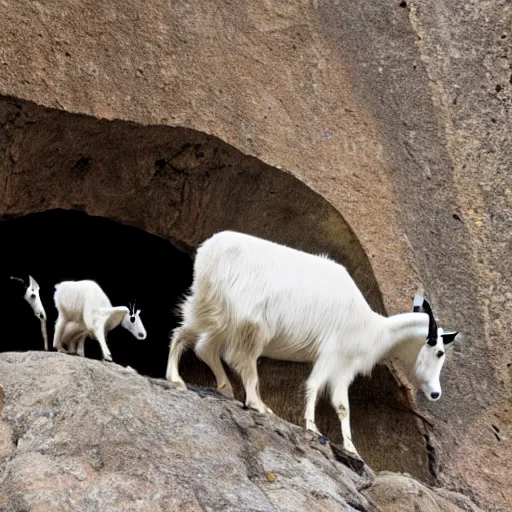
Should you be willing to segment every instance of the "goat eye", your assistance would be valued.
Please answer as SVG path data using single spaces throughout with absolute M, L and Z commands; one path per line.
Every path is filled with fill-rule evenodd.
M 444 352 L 440 350 L 440 351 L 437 352 L 437 357 L 440 358 L 444 355 Z
M 135 323 L 135 316 L 130 316 L 130 321 L 131 323 Z
M 30 297 L 32 298 L 30 299 L 35 299 L 36 297 L 36 296 L 33 292 Z

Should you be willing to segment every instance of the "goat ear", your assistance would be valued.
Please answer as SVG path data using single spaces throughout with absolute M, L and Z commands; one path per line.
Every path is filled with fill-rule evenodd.
M 416 294 L 414 298 L 413 305 L 413 312 L 420 312 L 421 310 L 421 308 L 424 302 L 424 298 L 423 295 L 419 294 Z
M 29 275 L 29 286 L 35 290 L 39 290 L 40 289 L 39 285 L 33 277 Z
M 443 342 L 446 345 L 454 341 L 455 338 L 458 333 L 458 331 L 454 331 L 452 332 L 443 332 L 442 336 Z

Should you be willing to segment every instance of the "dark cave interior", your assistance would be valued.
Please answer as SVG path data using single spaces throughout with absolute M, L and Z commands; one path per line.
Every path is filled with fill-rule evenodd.
M 160 378 L 165 376 L 169 343 L 169 332 L 177 323 L 175 307 L 192 282 L 192 259 L 189 255 L 179 250 L 162 238 L 106 218 L 94 217 L 78 211 L 53 210 L 10 219 L 2 218 L 0 222 L 0 238 L 3 242 L 4 251 L 2 269 L 0 276 L 4 293 L 0 294 L 0 307 L 6 321 L 3 326 L 0 344 L 0 351 L 44 350 L 39 321 L 21 295 L 21 289 L 13 285 L 8 276 L 22 277 L 27 280 L 29 273 L 41 286 L 40 295 L 48 317 L 47 325 L 49 342 L 51 348 L 57 312 L 53 301 L 54 285 L 61 281 L 88 279 L 96 281 L 103 289 L 114 305 L 127 305 L 132 298 L 137 298 L 137 307 L 142 310 L 141 317 L 148 333 L 146 340 L 140 342 L 120 326 L 108 333 L 107 340 L 114 361 L 124 366 L 130 366 L 142 374 Z M 101 354 L 97 341 L 87 340 L 85 345 L 86 357 L 100 359 Z

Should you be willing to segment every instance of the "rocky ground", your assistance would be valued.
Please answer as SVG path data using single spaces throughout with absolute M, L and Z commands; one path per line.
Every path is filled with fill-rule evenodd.
M 0 395 L 0 508 L 3 512 L 115 511 L 161 512 L 178 511 L 389 511 L 479 511 L 465 496 L 441 489 L 432 489 L 405 475 L 384 472 L 376 475 L 368 468 L 359 475 L 343 464 L 336 445 L 323 445 L 303 429 L 275 417 L 264 417 L 243 408 L 240 402 L 227 399 L 208 389 L 181 391 L 170 388 L 165 381 L 149 379 L 118 365 L 52 353 L 27 352 L 0 354 L 0 381 L 3 391 Z

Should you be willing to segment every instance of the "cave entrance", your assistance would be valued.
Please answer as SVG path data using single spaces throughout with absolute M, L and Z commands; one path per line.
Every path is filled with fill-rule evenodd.
M 127 302 L 136 293 L 148 331 L 148 339 L 142 344 L 120 329 L 110 332 L 109 341 L 114 361 L 132 366 L 144 375 L 164 377 L 168 351 L 167 335 L 176 320 L 172 309 L 191 280 L 191 258 L 198 245 L 218 231 L 229 229 L 244 232 L 312 253 L 325 253 L 345 266 L 374 310 L 385 314 L 382 298 L 368 255 L 344 218 L 330 203 L 294 175 L 241 152 L 216 137 L 187 128 L 164 126 L 145 126 L 119 120 L 109 121 L 44 107 L 33 103 L 0 96 L 0 184 L 0 217 L 13 219 L 3 223 L 4 260 L 8 258 L 16 272 L 30 271 L 43 288 L 43 299 L 50 315 L 49 333 L 52 337 L 52 286 L 61 279 L 97 278 L 115 305 Z M 429 481 L 428 460 L 424 439 L 416 417 L 404 408 L 404 394 L 385 365 L 375 369 L 371 379 L 359 378 L 350 389 L 352 434 L 359 452 L 374 469 L 404 471 Z M 304 403 L 303 385 L 309 373 L 309 366 L 261 359 L 260 366 L 261 394 L 276 415 L 302 426 Z M 20 350 L 43 347 L 38 323 L 25 303 L 20 308 L 26 320 L 3 325 L 2 350 Z M 214 386 L 213 374 L 189 352 L 182 360 L 181 372 L 186 384 Z M 325 401 L 318 408 L 318 425 L 333 442 L 340 442 L 339 420 Z M 17 325 L 32 329 L 32 335 L 19 336 Z M 233 380 L 238 399 L 244 398 L 237 380 Z M 88 342 L 88 353 L 93 356 L 98 344 Z M 79 225 L 88 235 L 75 238 Z
M 107 341 L 115 362 L 124 366 L 131 366 L 141 374 L 160 378 L 164 378 L 169 346 L 168 333 L 176 325 L 175 306 L 191 284 L 192 274 L 192 258 L 161 238 L 136 228 L 103 218 L 90 216 L 82 212 L 59 210 L 33 214 L 0 222 L 0 236 L 4 249 L 1 280 L 7 285 L 10 275 L 26 278 L 31 274 L 41 287 L 40 295 L 48 317 L 48 335 L 51 348 L 57 312 L 53 302 L 54 285 L 61 281 L 89 279 L 96 281 L 103 289 L 114 305 L 126 305 L 135 297 L 148 333 L 147 339 L 141 342 L 119 326 L 108 334 Z M 39 322 L 17 290 L 6 287 L 7 292 L 0 294 L 0 307 L 8 321 L 3 323 L 0 351 L 43 350 L 43 342 Z M 101 359 L 101 353 L 97 341 L 88 340 L 85 345 L 86 357 Z

